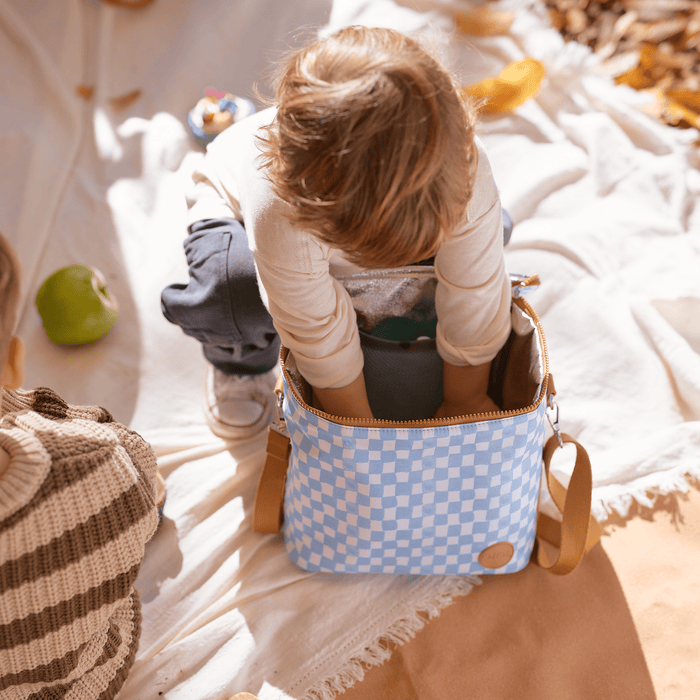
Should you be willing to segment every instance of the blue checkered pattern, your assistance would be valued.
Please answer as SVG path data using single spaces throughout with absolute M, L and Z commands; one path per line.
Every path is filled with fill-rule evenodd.
M 302 568 L 310 571 L 409 574 L 511 573 L 522 569 L 528 562 L 534 544 L 544 437 L 544 402 L 533 412 L 503 419 L 446 427 L 393 429 L 344 426 L 323 419 L 301 407 L 285 385 L 284 413 L 293 448 L 286 486 L 284 536 L 289 556 Z M 498 569 L 484 569 L 477 558 L 486 547 L 499 542 L 511 542 L 515 551 L 509 563 Z

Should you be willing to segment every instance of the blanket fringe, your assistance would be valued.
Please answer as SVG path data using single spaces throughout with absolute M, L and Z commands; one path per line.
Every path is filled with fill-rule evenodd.
M 468 595 L 475 586 L 482 582 L 478 576 L 450 576 L 444 578 L 438 587 L 429 589 L 415 605 L 413 610 L 392 623 L 386 630 L 344 662 L 332 677 L 325 679 L 308 689 L 299 700 L 330 700 L 363 679 L 367 668 L 380 665 L 390 658 L 393 646 L 399 646 L 414 637 L 427 621 L 437 616 L 443 608 L 450 604 L 454 597 Z
M 602 525 L 617 518 L 627 518 L 634 505 L 647 509 L 653 509 L 659 498 L 672 494 L 687 494 L 693 484 L 697 485 L 700 480 L 700 465 L 697 469 L 689 470 L 663 472 L 643 477 L 630 484 L 622 484 L 605 486 L 594 490 L 592 508 L 593 514 Z
M 428 620 L 437 616 L 443 608 L 450 604 L 454 597 L 468 595 L 474 587 L 482 582 L 478 576 L 445 577 L 439 586 L 428 591 L 415 604 L 413 610 L 393 622 L 387 629 L 341 664 L 333 675 L 317 683 L 305 691 L 298 700 L 333 700 L 338 695 L 363 679 L 368 668 L 381 665 L 391 657 L 393 647 L 401 645 L 413 638 L 423 627 Z M 659 498 L 674 493 L 686 494 L 694 482 L 700 482 L 700 464 L 697 469 L 658 473 L 638 479 L 631 484 L 609 485 L 595 490 L 592 507 L 594 514 L 603 525 L 616 517 L 627 518 L 634 504 L 644 508 L 653 508 Z

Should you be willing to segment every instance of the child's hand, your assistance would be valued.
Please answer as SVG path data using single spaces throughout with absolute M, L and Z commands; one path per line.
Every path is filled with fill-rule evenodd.
M 372 419 L 373 415 L 369 406 L 363 372 L 347 386 L 340 388 L 328 388 L 320 389 L 313 386 L 314 405 L 319 404 L 321 410 L 334 416 Z
M 434 416 L 436 418 L 445 418 L 480 413 L 499 411 L 500 409 L 487 394 L 491 362 L 476 366 L 455 366 L 445 362 L 443 366 L 443 402 L 438 408 Z
M 452 403 L 445 401 L 439 406 L 433 417 L 436 418 L 446 418 L 465 415 L 500 411 L 500 409 L 489 396 L 485 395 L 479 397 L 475 397 L 470 401 L 462 403 Z

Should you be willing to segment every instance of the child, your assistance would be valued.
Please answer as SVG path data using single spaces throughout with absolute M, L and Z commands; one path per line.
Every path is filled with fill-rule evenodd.
M 164 315 L 201 342 L 210 365 L 207 382 L 207 416 L 214 432 L 226 438 L 252 434 L 269 423 L 273 399 L 271 390 L 279 340 L 292 351 L 300 371 L 313 388 L 316 402 L 329 414 L 370 419 L 356 317 L 349 297 L 333 274 L 416 263 L 434 255 L 436 272 L 437 348 L 444 362 L 444 400 L 436 416 L 451 416 L 498 409 L 486 393 L 490 363 L 510 334 L 510 285 L 504 262 L 501 204 L 486 155 L 474 132 L 474 117 L 447 71 L 414 40 L 392 30 L 348 27 L 293 54 L 283 66 L 277 82 L 276 105 L 230 127 L 210 145 L 202 167 L 195 175 L 189 210 L 189 233 L 185 243 L 190 275 L 189 284 L 171 285 L 162 292 Z
M 3 384 L 0 412 L 0 697 L 9 700 L 68 698 L 79 700 L 114 699 L 133 664 L 140 633 L 140 601 L 133 587 L 147 542 L 157 528 L 158 514 L 155 499 L 156 461 L 151 448 L 136 434 L 119 424 L 101 407 L 70 407 L 50 389 L 22 390 L 24 345 L 13 333 L 19 302 L 19 265 L 10 244 L 0 234 L 0 370 Z

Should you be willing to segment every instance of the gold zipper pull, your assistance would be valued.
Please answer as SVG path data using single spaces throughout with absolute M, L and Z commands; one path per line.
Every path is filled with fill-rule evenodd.
M 512 296 L 517 299 L 525 295 L 540 285 L 540 279 L 538 274 L 528 275 L 530 276 L 515 273 L 511 273 L 510 276 L 512 292 Z
M 284 381 L 283 372 L 280 372 L 280 374 L 277 378 L 274 390 L 276 398 L 277 425 L 272 424 L 270 428 L 283 435 L 288 435 L 283 411 L 284 393 Z
M 563 443 L 559 421 L 559 407 L 554 398 L 556 391 L 552 375 L 548 373 L 547 382 L 546 417 L 558 441 L 560 447 L 563 447 Z

